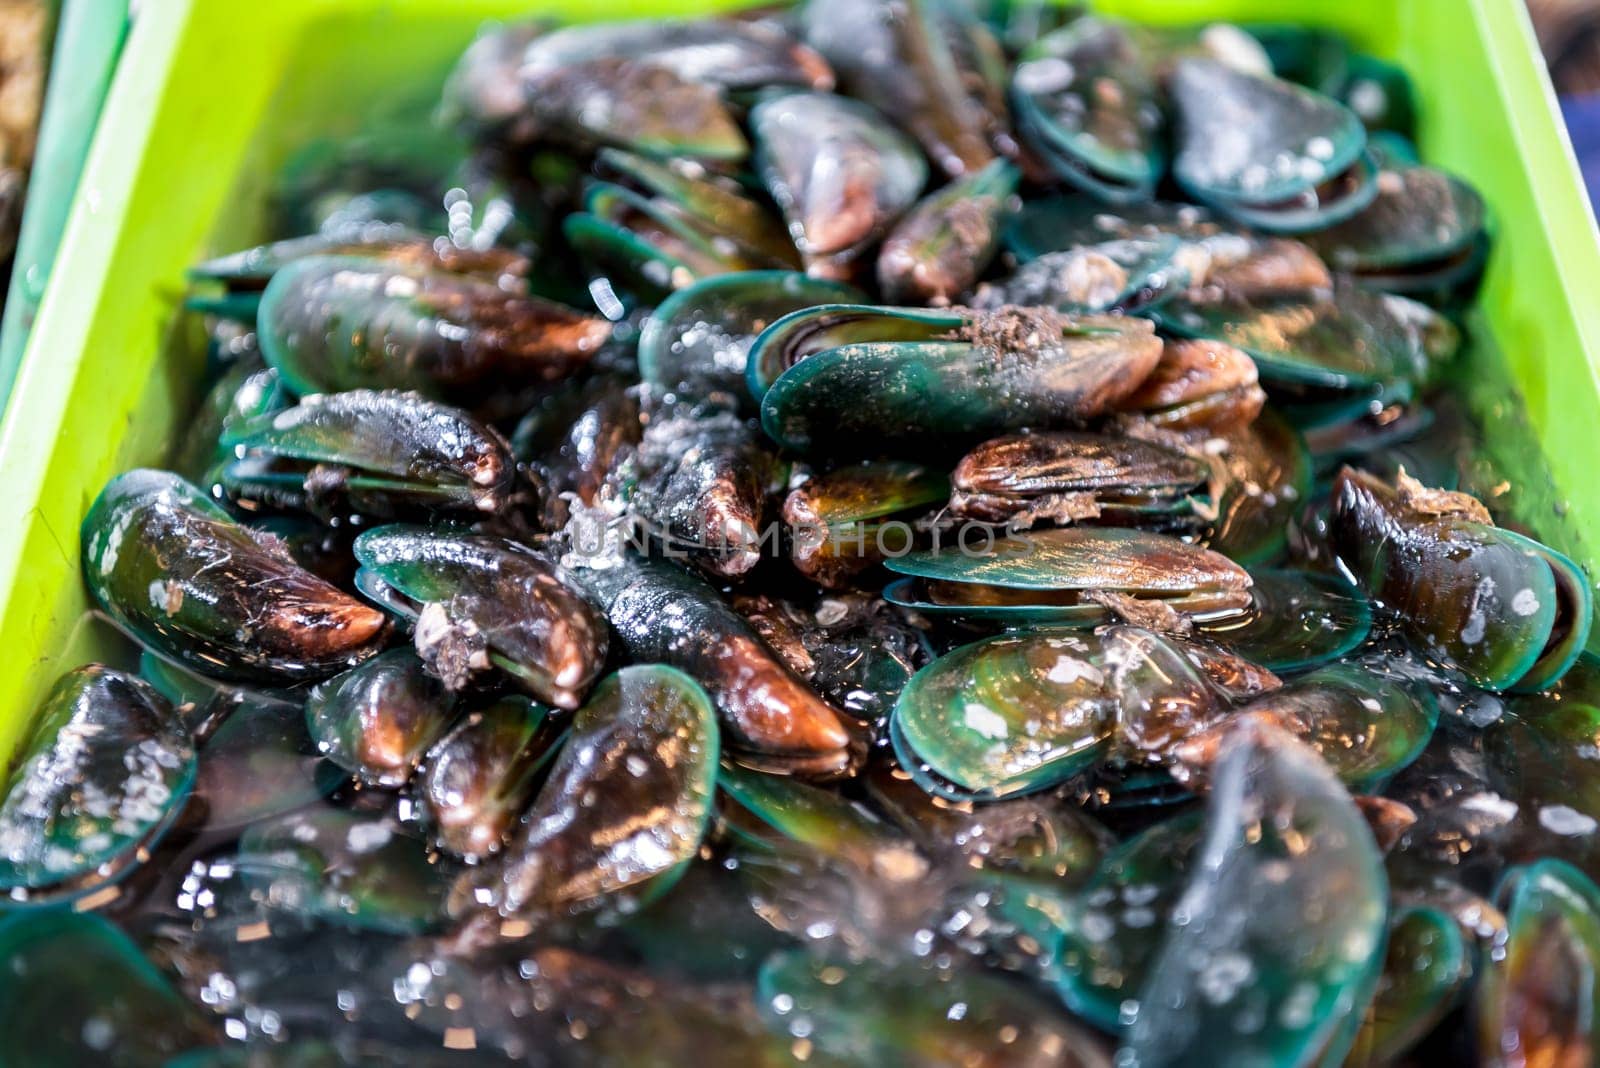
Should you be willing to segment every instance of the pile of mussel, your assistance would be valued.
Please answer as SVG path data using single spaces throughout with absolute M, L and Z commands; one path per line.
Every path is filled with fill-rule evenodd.
M 189 306 L 210 328 L 209 388 L 168 465 L 115 476 L 86 511 L 82 575 L 102 616 L 137 644 L 136 663 L 82 666 L 59 679 L 12 763 L 0 805 L 0 1019 L 23 1062 L 203 1065 L 374 1063 L 1024 1065 L 1588 1064 L 1600 1029 L 1600 663 L 1589 658 L 1590 579 L 1559 551 L 1510 528 L 1451 377 L 1488 239 L 1485 205 L 1468 184 L 1417 160 L 1405 74 L 1328 33 L 1289 25 L 1152 27 L 1038 5 L 889 0 L 811 0 L 744 18 L 495 27 L 470 47 L 444 89 L 442 117 L 469 147 L 444 180 L 348 161 L 283 204 L 290 237 L 195 266 Z

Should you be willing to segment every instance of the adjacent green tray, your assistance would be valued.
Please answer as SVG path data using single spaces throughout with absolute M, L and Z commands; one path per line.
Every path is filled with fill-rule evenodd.
M 178 313 L 186 266 L 205 254 L 240 248 L 261 237 L 269 184 L 292 153 L 319 139 L 350 137 L 429 112 L 445 72 L 484 20 L 538 11 L 576 19 L 693 11 L 732 4 L 510 0 L 276 0 L 254 4 L 149 0 L 130 35 L 0 435 L 0 494 L 11 514 L 0 530 L 0 750 L 8 753 L 37 700 L 58 672 L 89 659 L 126 656 L 104 626 L 88 616 L 78 570 L 78 523 L 105 479 L 130 466 L 159 463 L 194 409 L 202 349 L 197 323 Z M 1330 25 L 1410 71 L 1419 89 L 1424 157 L 1470 177 L 1492 205 L 1497 238 L 1486 275 L 1467 377 L 1477 408 L 1492 415 L 1493 449 L 1519 487 L 1520 518 L 1591 566 L 1600 536 L 1600 488 L 1593 483 L 1600 404 L 1593 357 L 1600 354 L 1600 302 L 1584 294 L 1600 286 L 1600 244 L 1519 0 L 1125 0 L 1097 6 L 1151 20 L 1289 20 Z M 1526 400 L 1526 424 L 1511 403 L 1512 382 Z M 1542 447 L 1554 484 L 1544 481 L 1535 462 Z

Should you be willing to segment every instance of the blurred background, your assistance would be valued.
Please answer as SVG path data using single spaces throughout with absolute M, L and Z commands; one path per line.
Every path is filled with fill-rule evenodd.
M 0 381 L 18 356 L 47 277 L 100 109 L 130 23 L 142 0 L 0 0 L 0 316 Z M 1600 0 L 1526 0 L 1593 203 L 1600 191 Z

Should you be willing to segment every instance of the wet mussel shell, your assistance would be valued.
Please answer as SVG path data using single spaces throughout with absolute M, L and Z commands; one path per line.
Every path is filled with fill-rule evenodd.
M 999 799 L 1057 786 L 1093 768 L 1121 748 L 1160 752 L 1171 734 L 1203 727 L 1223 705 L 1217 689 L 1182 651 L 1154 633 L 1127 626 L 1094 633 L 1055 627 L 1003 634 L 958 648 L 920 670 L 901 692 L 889 725 L 890 739 L 902 768 L 926 791 L 953 801 Z
M 1048 309 L 1014 309 L 975 313 L 832 305 L 794 313 L 770 326 L 750 348 L 748 378 L 752 394 L 760 397 L 762 426 L 773 440 L 796 451 L 881 452 L 887 448 L 941 448 L 1024 427 L 1048 428 L 1098 415 L 1135 387 L 1158 363 L 1162 346 L 1147 321 L 1113 317 L 1068 318 Z
M 410 649 L 396 649 L 385 652 L 348 672 L 315 686 L 306 701 L 305 716 L 309 732 L 319 752 L 330 761 L 355 775 L 364 785 L 396 789 L 409 781 L 422 754 L 447 731 L 456 714 L 456 699 L 438 679 L 429 674 L 421 660 Z
M 42 905 L 81 897 L 101 889 L 144 860 L 183 809 L 195 780 L 197 761 L 186 724 L 168 702 L 145 681 L 100 665 L 87 665 L 59 678 L 37 713 L 31 735 L 18 750 L 0 805 L 0 893 L 8 905 Z
M 464 876 L 452 893 L 451 912 L 459 919 L 480 921 L 504 933 L 501 923 L 626 897 L 637 907 L 668 888 L 698 851 L 710 819 L 721 744 L 715 711 L 705 691 L 686 674 L 664 665 L 638 665 L 607 677 L 573 718 L 571 730 L 542 788 L 498 859 Z
M 1312 750 L 1273 728 L 1249 725 L 1232 739 L 1211 786 L 1202 838 L 1178 906 L 1184 922 L 1171 923 L 1136 992 L 1137 1008 L 1125 1013 L 1124 1057 L 1137 1064 L 1236 1063 L 1302 1063 L 1319 1055 L 1341 1059 L 1362 1019 L 1352 1008 L 1370 999 L 1382 968 L 1389 893 L 1380 853 L 1364 818 L 1346 790 Z
M 1234 69 L 1217 60 L 1191 56 L 1178 61 L 1169 86 L 1178 119 L 1173 175 L 1186 192 L 1208 206 L 1264 230 L 1293 231 L 1316 229 L 1349 217 L 1376 197 L 1375 166 L 1365 154 L 1366 132 L 1357 117 L 1337 101 L 1274 77 Z
M 1153 601 L 1201 621 L 1229 619 L 1250 605 L 1250 575 L 1224 556 L 1167 535 L 1134 529 L 1070 527 L 1020 533 L 995 539 L 990 531 L 951 545 L 890 558 L 885 566 L 906 578 L 895 581 L 884 592 L 890 602 L 925 614 L 1008 625 L 1061 623 L 1091 628 L 1114 618 L 1113 610 L 1087 596 L 1102 592 Z
M 448 859 L 432 855 L 418 833 L 385 814 L 369 814 L 325 804 L 250 826 L 240 838 L 235 866 L 244 881 L 273 902 L 342 927 L 400 935 L 415 934 L 439 927 L 445 920 L 444 906 L 455 868 Z
M 656 307 L 641 329 L 637 351 L 642 380 L 696 400 L 721 391 L 739 399 L 743 407 L 751 404 L 745 378 L 750 346 L 761 332 L 785 314 L 817 305 L 855 301 L 861 294 L 845 284 L 787 271 L 751 271 L 712 276 L 677 292 Z
M 1199 632 L 1256 665 L 1276 673 L 1305 670 L 1346 656 L 1365 644 L 1372 627 L 1372 607 L 1366 597 L 1350 583 L 1336 576 L 1288 569 L 1252 569 L 1251 607 L 1240 617 L 1202 626 Z
M 293 682 L 319 679 L 345 669 L 376 653 L 387 636 L 385 615 L 318 578 L 263 545 L 197 489 L 172 474 L 137 469 L 112 479 L 92 505 L 82 527 L 83 570 L 89 591 L 114 622 L 150 648 L 201 673 L 239 681 Z
M 420 801 L 436 847 L 473 861 L 496 853 L 530 801 L 544 769 L 557 751 L 566 728 L 552 718 L 549 707 L 520 696 L 509 696 L 470 713 L 428 751 L 419 788 Z
M 472 675 L 493 663 L 535 696 L 563 708 L 575 708 L 603 666 L 608 641 L 604 619 L 562 571 L 517 542 L 495 536 L 462 534 L 431 528 L 395 525 L 372 529 L 357 539 L 353 550 L 362 567 L 356 578 L 361 589 L 415 624 L 415 642 L 425 661 L 453 689 L 461 689 Z
M 1529 538 L 1461 514 L 1433 515 L 1411 509 L 1395 488 L 1370 475 L 1345 468 L 1334 482 L 1331 528 L 1335 547 L 1359 585 L 1399 619 L 1408 637 L 1421 651 L 1485 689 L 1535 691 L 1552 686 L 1575 663 L 1587 640 L 1593 616 L 1592 595 L 1587 578 L 1568 557 Z
M 275 504 L 301 508 L 318 501 L 318 473 L 327 474 L 327 492 L 347 494 L 352 507 L 370 514 L 391 514 L 406 507 L 496 514 L 506 509 L 514 485 L 515 465 L 507 442 L 494 430 L 463 412 L 408 392 L 355 390 L 307 398 L 295 407 L 235 424 L 224 431 L 219 444 L 241 456 L 223 469 L 222 482 L 231 493 L 246 498 L 261 497 Z

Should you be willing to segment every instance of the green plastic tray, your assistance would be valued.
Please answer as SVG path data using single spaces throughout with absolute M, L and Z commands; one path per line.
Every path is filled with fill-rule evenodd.
M 88 659 L 122 659 L 127 653 L 87 612 L 77 552 L 79 519 L 108 476 L 134 465 L 159 464 L 194 410 L 202 351 L 197 323 L 178 313 L 186 267 L 204 254 L 240 248 L 263 236 L 268 184 L 294 152 L 319 139 L 350 137 L 429 110 L 446 70 L 485 20 L 537 11 L 571 18 L 620 17 L 736 5 L 633 0 L 277 0 L 254 4 L 149 0 L 130 35 L 0 435 L 0 497 L 10 514 L 0 532 L 0 756 L 9 751 L 41 694 L 60 671 Z M 1417 81 L 1424 157 L 1469 177 L 1492 205 L 1497 239 L 1485 278 L 1466 380 L 1476 408 L 1490 417 L 1493 449 L 1517 486 L 1517 517 L 1592 567 L 1600 540 L 1600 488 L 1593 479 L 1600 419 L 1600 301 L 1583 295 L 1600 285 L 1600 244 L 1520 0 L 1123 0 L 1098 6 L 1150 20 L 1288 20 L 1333 26 L 1366 49 L 1401 63 Z M 1525 399 L 1525 422 L 1512 398 L 1515 390 Z M 1548 456 L 1549 484 L 1536 462 Z

